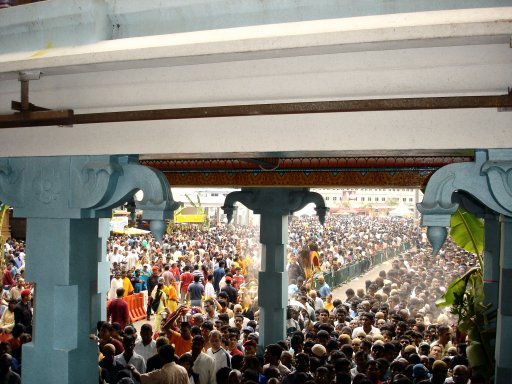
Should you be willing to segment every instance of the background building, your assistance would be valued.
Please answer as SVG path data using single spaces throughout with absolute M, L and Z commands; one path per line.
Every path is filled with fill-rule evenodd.
M 418 219 L 418 212 L 416 209 L 416 204 L 421 201 L 423 195 L 419 189 L 403 188 L 344 188 L 340 189 L 313 189 L 313 191 L 320 193 L 324 198 L 326 205 L 330 208 L 330 212 L 336 214 L 361 214 L 373 216 L 386 216 L 391 212 L 400 207 L 404 216 L 413 216 Z

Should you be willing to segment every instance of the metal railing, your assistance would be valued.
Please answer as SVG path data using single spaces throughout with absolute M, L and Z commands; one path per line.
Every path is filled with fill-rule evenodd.
M 379 251 L 376 253 L 363 259 L 346 264 L 337 271 L 330 270 L 321 273 L 324 277 L 326 282 L 332 290 L 333 289 L 346 283 L 354 278 L 363 274 L 375 266 L 382 264 L 384 262 L 397 256 L 411 248 L 411 243 L 405 242 L 398 246 Z M 314 278 L 315 288 L 317 288 L 317 274 Z

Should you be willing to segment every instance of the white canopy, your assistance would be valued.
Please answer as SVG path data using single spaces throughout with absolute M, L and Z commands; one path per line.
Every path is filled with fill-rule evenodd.
M 396 208 L 390 211 L 388 215 L 392 217 L 409 217 L 413 215 L 413 213 L 405 204 L 401 203 L 400 204 L 397 208 Z

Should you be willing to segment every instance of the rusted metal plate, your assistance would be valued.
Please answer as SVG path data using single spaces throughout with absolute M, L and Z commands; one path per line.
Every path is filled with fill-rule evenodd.
M 51 114 L 39 116 L 30 114 L 26 115 L 6 115 L 0 116 L 0 128 L 28 126 L 86 124 L 137 121 L 189 119 L 265 115 L 307 114 L 316 113 L 332 113 L 378 111 L 407 110 L 453 109 L 468 108 L 496 108 L 503 109 L 512 108 L 512 94 L 493 96 L 467 96 L 445 97 L 350 100 L 286 103 L 260 104 L 203 107 L 147 110 L 143 110 L 81 114 L 74 115 L 71 119 L 67 115 L 60 120 Z M 58 113 L 63 111 L 47 111 Z
M 20 127 L 37 126 L 60 125 L 71 125 L 73 121 L 73 110 L 49 110 L 47 111 L 30 111 L 5 115 L 0 115 L 0 128 L 11 128 Z

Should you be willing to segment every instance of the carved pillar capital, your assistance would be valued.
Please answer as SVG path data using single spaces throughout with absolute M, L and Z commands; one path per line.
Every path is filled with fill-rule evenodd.
M 452 215 L 458 208 L 461 202 L 473 207 L 480 205 L 484 213 L 487 209 L 493 212 L 510 216 L 512 215 L 512 149 L 492 149 L 486 150 L 482 149 L 475 152 L 475 162 L 451 164 L 441 168 L 432 176 L 428 182 L 423 201 L 416 206 L 422 214 L 421 224 L 429 227 L 428 236 L 434 249 L 434 254 L 438 252 L 445 240 L 447 232 L 446 227 L 450 226 L 450 220 Z M 434 230 L 433 226 L 439 228 Z
M 287 300 L 287 292 L 288 280 L 285 265 L 285 245 L 288 239 L 288 221 L 286 216 L 304 207 L 310 203 L 314 203 L 321 222 L 323 225 L 327 209 L 321 196 L 317 193 L 312 193 L 306 188 L 245 188 L 238 192 L 232 192 L 226 197 L 223 209 L 231 221 L 236 201 L 241 203 L 261 216 L 260 231 L 260 240 L 262 244 L 262 269 L 259 273 L 258 297 L 260 308 L 260 344 L 264 345 L 282 340 L 286 335 L 285 325 L 286 321 L 285 307 Z
M 307 204 L 312 203 L 316 205 L 315 209 L 319 217 L 320 222 L 323 224 L 325 220 L 325 215 L 328 209 L 325 204 L 321 195 L 314 192 L 310 192 L 308 188 L 243 188 L 242 191 L 233 192 L 228 195 L 222 208 L 228 217 L 228 221 L 231 221 L 235 204 L 239 202 L 252 210 L 257 214 L 263 214 L 267 213 L 276 214 L 287 215 L 304 208 Z
M 143 200 L 136 203 L 138 208 L 143 210 L 143 218 L 155 221 L 153 225 L 157 232 L 155 236 L 159 237 L 163 235 L 161 222 L 166 219 L 172 218 L 174 210 L 178 208 L 180 204 L 173 201 L 170 187 L 164 175 L 155 169 L 139 165 L 137 156 L 65 156 L 61 157 L 6 158 L 0 159 L 0 200 L 14 207 L 14 214 L 19 217 L 76 218 L 98 218 L 111 216 L 111 209 L 128 201 L 140 189 L 144 194 Z

